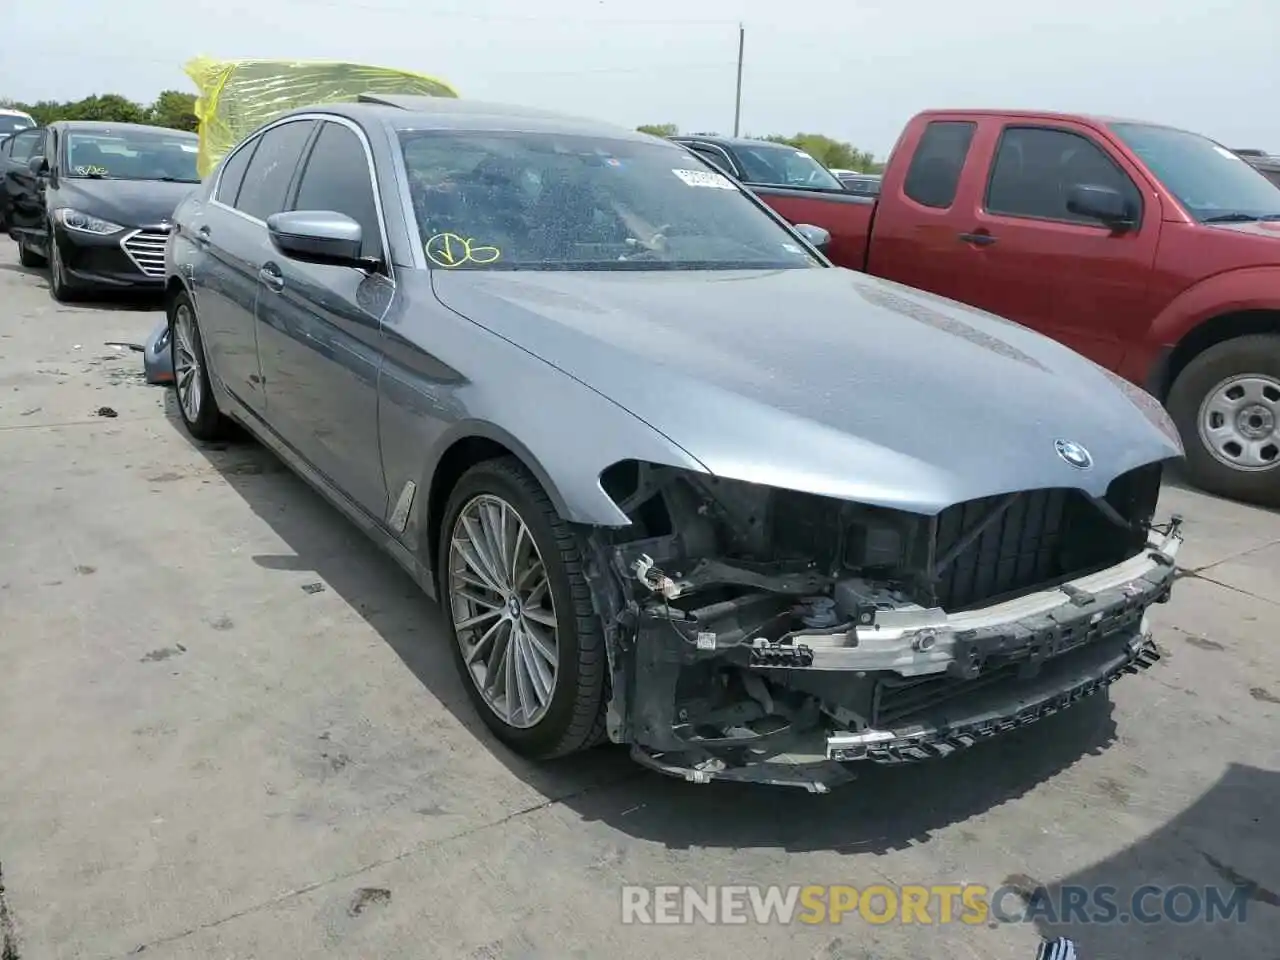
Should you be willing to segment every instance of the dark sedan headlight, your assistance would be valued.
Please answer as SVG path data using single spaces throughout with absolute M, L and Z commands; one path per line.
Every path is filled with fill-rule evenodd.
M 72 208 L 61 208 L 56 212 L 55 217 L 58 223 L 67 230 L 97 236 L 108 236 L 123 231 L 124 227 L 113 222 L 81 212 Z

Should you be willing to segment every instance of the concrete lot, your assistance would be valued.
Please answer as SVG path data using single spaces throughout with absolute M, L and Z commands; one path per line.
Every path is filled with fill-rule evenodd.
M 1088 958 L 1280 957 L 1280 736 L 1280 516 L 1170 487 L 1164 505 L 1187 516 L 1186 576 L 1158 617 L 1165 660 L 1090 703 L 941 764 L 866 771 L 855 784 L 826 798 L 779 790 L 692 786 L 638 770 L 616 749 L 537 768 L 512 758 L 484 733 L 456 678 L 435 609 L 398 569 L 271 456 L 251 443 L 198 449 L 179 431 L 167 390 L 143 384 L 140 355 L 104 347 L 104 340 L 143 340 L 158 314 L 115 306 L 61 307 L 48 297 L 44 275 L 18 268 L 11 243 L 0 248 L 0 929 L 15 958 L 163 958 L 553 958 L 750 957 L 1031 960 L 1041 930 L 1035 925 L 872 926 L 854 917 L 839 926 L 637 927 L 620 923 L 622 883 L 1064 884 L 1248 886 L 1248 918 L 1242 923 L 1069 925 Z

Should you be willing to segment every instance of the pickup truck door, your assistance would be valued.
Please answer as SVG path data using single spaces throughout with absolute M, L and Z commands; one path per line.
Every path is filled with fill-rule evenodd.
M 974 150 L 983 172 L 981 195 L 972 197 L 959 225 L 958 247 L 969 262 L 965 270 L 970 285 L 989 284 L 981 305 L 1051 336 L 1107 368 L 1118 370 L 1127 342 L 1149 318 L 1148 292 L 1162 216 L 1153 190 L 1139 187 L 1146 180 L 1089 127 L 1064 121 L 1018 120 L 990 124 Z M 1136 225 L 1120 231 L 1066 209 L 1068 192 L 1075 185 L 1106 186 L 1121 192 L 1137 215 Z

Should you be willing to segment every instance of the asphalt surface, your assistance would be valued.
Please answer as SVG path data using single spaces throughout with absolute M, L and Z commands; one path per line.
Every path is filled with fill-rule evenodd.
M 557 958 L 748 957 L 1029 960 L 1050 915 L 1037 923 L 870 924 L 854 915 L 841 924 L 638 926 L 621 923 L 622 884 L 912 884 L 1061 885 L 1240 887 L 1248 899 L 1245 922 L 1066 924 L 1088 958 L 1280 957 L 1280 737 L 1280 637 L 1280 516 L 1169 487 L 1162 506 L 1187 517 L 1186 575 L 1156 617 L 1164 660 L 1084 705 L 939 764 L 867 771 L 852 785 L 824 798 L 783 790 L 690 785 L 637 769 L 615 748 L 541 767 L 516 760 L 485 735 L 455 675 L 435 608 L 396 567 L 268 453 L 249 442 L 199 449 L 179 430 L 169 390 L 143 384 L 140 355 L 103 346 L 105 340 L 143 341 L 158 314 L 117 304 L 67 307 L 50 300 L 44 275 L 19 268 L 10 243 L 0 243 L 0 927 L 7 958 L 157 958 Z

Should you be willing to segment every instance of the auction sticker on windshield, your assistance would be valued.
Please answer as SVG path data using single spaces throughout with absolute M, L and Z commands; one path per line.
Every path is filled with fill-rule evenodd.
M 721 174 L 712 172 L 682 169 L 673 169 L 672 172 L 687 185 L 693 187 L 706 187 L 733 190 L 737 189 L 729 179 Z

